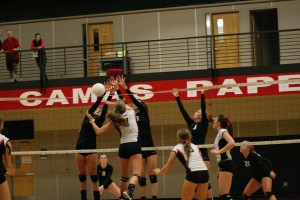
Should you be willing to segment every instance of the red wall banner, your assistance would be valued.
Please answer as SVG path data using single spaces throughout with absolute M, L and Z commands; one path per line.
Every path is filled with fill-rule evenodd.
M 218 77 L 216 81 L 213 83 L 210 78 L 196 78 L 156 81 L 138 82 L 130 83 L 129 86 L 130 90 L 135 94 L 137 98 L 143 99 L 148 102 L 157 102 L 174 101 L 174 97 L 172 94 L 172 89 L 175 88 L 179 89 L 181 100 L 192 100 L 200 98 L 200 90 L 202 86 L 207 89 L 206 94 L 206 98 L 230 98 L 241 97 L 262 96 L 275 95 L 298 94 L 300 93 L 300 73 L 293 73 L 269 74 L 258 74 L 249 76 L 238 76 Z M 86 85 L 82 86 L 74 86 L 51 88 L 47 88 L 46 93 L 40 93 L 40 88 L 13 90 L 0 90 L 0 110 L 11 110 L 37 108 L 51 108 L 89 105 L 96 101 L 97 97 L 93 94 L 91 89 L 92 85 Z M 114 99 L 118 98 L 116 94 Z M 122 94 L 126 94 L 123 90 Z M 104 98 L 107 98 L 107 93 Z

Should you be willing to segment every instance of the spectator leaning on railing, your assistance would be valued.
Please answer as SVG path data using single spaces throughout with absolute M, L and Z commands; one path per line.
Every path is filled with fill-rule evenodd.
M 17 82 L 17 78 L 16 80 L 17 74 L 17 66 L 19 62 L 19 55 L 18 51 L 20 50 L 20 44 L 18 40 L 14 36 L 13 38 L 13 34 L 12 30 L 8 30 L 6 31 L 7 37 L 8 38 L 4 40 L 2 45 L 1 48 L 1 53 L 5 53 L 6 57 L 6 63 L 7 69 L 9 72 L 10 77 L 12 81 L 13 82 Z

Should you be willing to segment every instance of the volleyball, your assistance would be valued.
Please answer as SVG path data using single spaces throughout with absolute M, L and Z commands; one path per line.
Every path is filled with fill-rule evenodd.
M 100 96 L 104 94 L 105 92 L 105 86 L 104 85 L 100 83 L 97 83 L 92 86 L 92 90 L 93 94 L 97 95 L 95 96 Z

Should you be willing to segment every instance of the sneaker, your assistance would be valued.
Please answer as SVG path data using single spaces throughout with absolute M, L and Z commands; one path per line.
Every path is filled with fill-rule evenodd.
M 126 200 L 132 200 L 133 199 L 133 195 L 131 191 L 127 190 L 122 193 Z

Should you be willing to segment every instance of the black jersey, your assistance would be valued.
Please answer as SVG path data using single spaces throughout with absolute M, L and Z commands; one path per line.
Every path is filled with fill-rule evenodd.
M 180 110 L 185 120 L 192 135 L 192 140 L 191 138 L 192 143 L 197 144 L 195 145 L 205 144 L 206 137 L 208 129 L 209 124 L 208 119 L 206 112 L 206 106 L 204 94 L 201 94 L 201 103 L 202 121 L 200 122 L 196 122 L 192 119 L 184 108 L 179 96 L 176 97 L 176 100 Z M 201 152 L 207 152 L 207 149 L 205 148 L 201 148 Z
M 96 134 L 89 119 L 85 116 L 82 123 L 80 131 L 78 141 L 77 139 L 76 149 L 96 149 L 97 146 L 96 141 Z M 102 127 L 102 126 L 105 121 L 106 114 L 108 109 L 108 105 L 106 104 L 105 103 L 102 109 L 100 117 L 95 119 L 95 123 L 96 123 L 98 127 Z M 89 114 L 93 115 L 93 114 L 100 104 L 102 100 L 104 95 L 103 95 L 99 97 L 98 98 L 97 100 L 93 105 L 88 111 Z M 112 97 L 110 94 L 107 100 L 110 100 Z
M 149 115 L 148 110 L 143 107 L 141 103 L 137 100 L 129 89 L 125 89 L 126 93 L 130 95 L 129 96 L 132 101 L 136 106 L 139 110 L 139 111 L 140 112 L 136 113 L 136 117 L 138 128 L 139 136 L 138 141 L 140 141 L 143 148 L 144 147 L 154 147 L 154 143 L 152 137 L 150 122 L 150 118 Z M 120 91 L 121 90 L 117 90 L 118 94 L 121 99 L 124 99 Z
M 112 181 L 111 177 L 113 172 L 113 167 L 109 164 L 104 168 L 102 168 L 101 164 L 98 164 L 97 167 L 97 174 L 99 181 L 99 186 L 103 185 L 105 189 L 106 188 L 107 188 Z
M 239 168 L 244 167 L 250 168 L 253 173 L 255 174 L 259 174 L 263 173 L 267 174 L 271 173 L 269 172 L 274 170 L 273 169 L 271 162 L 267 159 L 261 156 L 257 153 L 253 151 L 250 151 L 249 156 L 248 154 L 247 158 L 243 157 L 242 165 L 239 166 Z
M 5 165 L 4 164 L 3 159 L 5 152 L 8 149 L 6 149 L 8 141 L 9 141 L 9 139 L 0 133 L 0 159 L 1 157 L 0 164 L 0 176 L 1 176 L 5 175 L 6 171 Z

